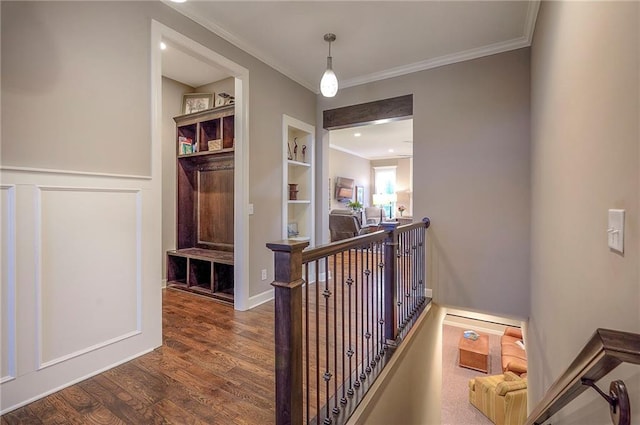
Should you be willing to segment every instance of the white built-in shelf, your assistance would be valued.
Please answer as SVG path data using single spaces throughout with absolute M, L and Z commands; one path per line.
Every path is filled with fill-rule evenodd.
M 287 238 L 290 240 L 301 241 L 310 241 L 310 237 L 303 237 L 297 236 L 299 237 L 291 237 Z
M 283 239 L 302 241 L 309 241 L 310 246 L 314 246 L 315 219 L 314 202 L 315 197 L 314 176 L 314 155 L 315 127 L 286 115 L 283 115 L 283 148 L 282 215 L 282 233 Z M 295 152 L 295 143 L 298 147 L 298 154 L 297 159 L 301 159 L 300 150 L 306 147 L 303 161 L 289 159 L 289 152 Z M 296 195 L 297 199 L 291 201 L 289 190 L 291 184 L 295 184 L 298 191 Z
M 303 162 L 291 160 L 287 160 L 288 164 L 290 165 L 307 167 L 311 167 L 311 164 Z

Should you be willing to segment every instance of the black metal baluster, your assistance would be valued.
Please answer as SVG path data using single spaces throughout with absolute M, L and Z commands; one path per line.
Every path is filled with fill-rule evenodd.
M 385 253 L 384 246 L 382 241 L 377 241 L 377 249 L 378 255 L 377 262 L 378 268 L 377 266 L 378 281 L 380 294 L 379 303 L 380 318 L 379 319 L 379 327 L 380 347 L 379 354 L 381 357 L 384 353 L 386 347 L 385 342 L 384 330 L 385 320 L 385 316 L 384 305 L 385 301 L 384 280 L 384 257 Z
M 357 266 L 358 259 L 357 252 L 354 256 L 355 265 L 354 263 L 355 273 L 355 285 L 354 310 L 356 315 L 355 320 L 355 372 L 356 378 L 354 382 L 354 386 L 359 389 L 360 385 L 360 381 L 358 373 L 359 364 L 359 339 L 360 331 L 358 326 L 359 306 L 358 302 L 359 298 L 358 289 L 361 278 L 358 272 L 358 264 Z
M 324 425 L 329 425 L 332 421 L 330 415 L 330 382 L 331 378 L 330 367 L 330 337 L 329 333 L 330 327 L 329 304 L 329 299 L 331 295 L 329 279 L 325 279 L 325 288 L 323 292 L 325 315 L 325 371 L 323 375 L 323 380 L 325 381 L 326 391 L 326 416 L 324 420 Z M 330 269 L 327 262 L 326 269 L 328 276 Z M 333 274 L 334 283 L 337 278 L 338 277 Z
M 352 276 L 351 251 L 349 251 L 348 254 L 349 265 L 348 263 L 349 276 L 347 280 L 348 290 L 348 332 L 349 348 L 347 354 L 349 361 L 349 366 L 348 370 L 349 378 L 349 388 L 347 394 L 351 397 L 354 393 L 353 385 L 354 386 L 352 369 L 353 370 L 352 360 L 354 352 L 353 350 L 352 329 L 352 288 L 354 282 Z
M 426 286 L 424 283 L 424 279 L 426 278 L 427 268 L 427 252 L 426 247 L 427 233 L 427 229 L 422 229 L 422 231 L 419 236 L 420 236 L 420 241 L 418 244 L 418 249 L 420 252 L 418 255 L 420 267 L 420 271 L 418 275 L 418 283 L 421 287 L 422 292 L 425 297 L 427 296 L 427 291 Z
M 342 382 L 343 380 L 342 389 L 342 397 L 340 401 L 342 405 L 346 405 L 347 401 L 346 394 L 346 386 L 347 376 L 345 373 L 345 366 L 346 362 L 345 357 L 347 355 L 346 350 L 347 345 L 345 342 L 345 326 L 346 322 L 345 311 L 345 293 L 344 289 L 345 287 L 344 282 L 341 286 L 341 298 L 342 316 L 341 320 L 342 334 L 342 342 L 341 346 L 343 354 L 342 355 Z M 341 272 L 344 280 L 345 273 L 344 256 L 344 250 L 341 254 Z
M 360 375 L 361 381 L 366 381 L 366 376 L 365 370 L 366 364 L 365 358 L 366 344 L 366 330 L 365 319 L 367 302 L 365 290 L 366 290 L 365 285 L 366 277 L 364 274 L 365 265 L 364 260 L 364 251 L 359 248 L 360 260 L 359 265 L 360 273 L 359 273 L 361 284 L 361 310 L 359 315 L 361 319 L 361 324 L 359 332 L 361 345 L 361 365 L 362 369 Z
M 332 412 L 336 415 L 340 413 L 340 409 L 338 403 L 338 347 L 338 332 L 337 328 L 338 324 L 338 311 L 337 307 L 338 289 L 337 268 L 337 264 L 336 262 L 337 258 L 334 254 L 334 274 L 336 275 L 336 279 L 334 279 L 334 288 L 333 292 L 334 296 L 333 315 L 334 324 L 333 333 L 334 344 L 333 348 L 334 356 L 334 397 L 334 405 Z M 340 274 L 340 281 L 342 287 L 344 283 L 344 274 Z
M 377 277 L 376 257 L 375 244 L 370 244 L 371 258 L 370 269 L 372 273 L 372 282 L 374 294 L 372 301 L 372 308 L 373 312 L 372 317 L 372 327 L 373 331 L 372 348 L 373 352 L 372 353 L 373 357 L 372 361 L 372 365 L 375 365 L 379 359 L 379 324 L 378 322 L 380 317 L 378 308 L 379 296 L 379 283 Z
M 405 231 L 404 236 L 403 253 L 402 251 L 403 259 L 403 268 L 404 266 L 403 274 L 405 282 L 405 288 L 406 292 L 405 295 L 407 303 L 406 309 L 406 313 L 403 322 L 403 328 L 407 328 L 406 327 L 411 317 L 412 311 L 411 284 L 410 278 L 408 274 L 409 270 L 409 262 L 410 240 L 410 233 Z
M 319 323 L 320 311 L 319 303 L 320 295 L 319 290 L 320 286 L 320 282 L 316 282 L 315 295 L 315 322 L 316 344 L 315 350 L 316 352 L 315 364 L 316 368 L 316 415 L 319 415 L 321 406 L 320 401 L 320 321 Z M 325 279 L 330 279 L 327 273 L 328 263 L 328 258 L 325 261 Z
M 402 314 L 404 307 L 404 293 L 400 277 L 402 276 L 399 269 L 400 249 L 401 240 L 400 236 L 395 229 L 393 232 L 393 238 L 396 243 L 395 256 L 394 260 L 397 264 L 396 268 L 396 272 L 393 278 L 395 281 L 396 295 L 398 302 L 397 312 L 396 317 L 396 329 L 398 329 L 398 334 L 401 329 L 400 325 L 402 322 Z
M 310 420 L 310 385 L 311 387 L 310 378 L 310 357 L 309 344 L 310 334 L 309 336 L 310 328 L 309 295 L 309 266 L 307 263 L 305 272 L 306 280 L 304 291 L 305 295 L 305 328 L 304 332 L 305 336 L 305 351 L 304 355 L 306 356 L 305 366 L 306 370 L 305 374 L 306 376 L 306 410 L 307 424 Z M 316 260 L 316 281 L 317 279 L 317 275 L 318 265 Z
M 371 271 L 371 253 L 369 249 L 365 250 L 366 265 L 365 270 L 367 286 L 367 294 L 365 300 L 367 304 L 366 324 L 366 333 L 365 335 L 367 339 L 366 349 L 367 353 L 367 360 L 366 371 L 368 375 L 371 371 L 371 364 L 373 360 L 371 356 L 372 346 L 372 339 L 373 333 L 372 324 L 373 306 L 372 302 L 373 298 L 373 293 L 371 284 L 372 280 Z
M 418 276 L 417 272 L 419 260 L 418 259 L 418 243 L 419 229 L 414 229 L 412 235 L 413 235 L 412 250 L 412 281 L 414 292 L 414 305 L 416 309 L 420 306 L 421 302 L 420 289 L 418 285 Z
M 409 245 L 410 249 L 409 254 L 409 262 L 411 281 L 411 315 L 414 314 L 418 306 L 418 283 L 416 280 L 416 233 L 413 229 L 409 235 Z

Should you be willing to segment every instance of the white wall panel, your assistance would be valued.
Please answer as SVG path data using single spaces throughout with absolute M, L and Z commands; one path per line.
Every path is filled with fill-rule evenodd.
M 140 299 L 141 283 L 141 194 L 137 190 L 52 187 L 40 187 L 38 225 L 40 237 L 38 243 L 39 270 L 37 278 L 39 308 L 39 367 L 45 367 L 140 333 L 141 309 Z
M 15 302 L 15 186 L 3 185 L 0 189 L 1 242 L 0 251 L 1 262 L 0 320 L 0 382 L 5 382 L 15 377 L 16 340 L 15 335 L 16 327 Z

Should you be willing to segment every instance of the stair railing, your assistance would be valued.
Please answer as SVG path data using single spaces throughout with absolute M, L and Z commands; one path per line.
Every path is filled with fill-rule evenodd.
M 527 419 L 525 425 L 542 425 L 554 415 L 579 395 L 590 387 L 594 388 L 606 401 L 609 405 L 612 421 L 616 425 L 630 425 L 631 418 L 629 397 L 624 382 L 620 380 L 611 382 L 608 395 L 596 386 L 597 382 L 622 363 L 640 364 L 640 335 L 621 331 L 602 329 L 597 329 L 594 334 L 568 368 L 552 385 L 543 398 L 533 410 Z
M 274 290 L 275 300 L 276 425 L 302 424 L 342 424 L 346 422 L 384 367 L 403 338 L 430 300 L 426 295 L 426 231 L 430 223 L 429 218 L 420 222 L 399 226 L 395 223 L 384 223 L 383 230 L 306 250 L 308 242 L 288 240 L 266 244 L 274 252 L 275 270 Z

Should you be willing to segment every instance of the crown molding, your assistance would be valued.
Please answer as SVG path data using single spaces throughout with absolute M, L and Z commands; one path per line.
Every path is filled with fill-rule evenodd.
M 367 160 L 371 160 L 371 159 L 361 154 L 351 150 L 332 144 L 330 144 L 329 147 L 334 150 L 349 154 Z
M 342 88 L 351 87 L 418 72 L 452 64 L 466 61 L 509 51 L 529 46 L 530 44 L 525 36 L 518 38 L 478 48 L 425 60 L 411 64 L 401 66 L 378 72 L 342 81 L 339 86 Z
M 525 19 L 525 23 L 524 34 L 528 42 L 529 47 L 533 40 L 534 32 L 540 5 L 540 0 L 529 1 L 527 15 Z
M 162 0 L 162 3 L 170 7 L 186 17 L 199 24 L 228 42 L 269 66 L 304 87 L 316 94 L 319 94 L 319 87 L 316 85 L 311 85 L 303 79 L 297 77 L 294 72 L 287 68 L 279 65 L 277 61 L 269 56 L 261 53 L 249 43 L 221 27 L 219 23 L 201 17 L 189 10 L 189 3 L 174 3 L 168 0 Z
M 530 0 L 528 6 L 522 36 L 514 39 L 456 53 L 442 56 L 349 79 L 339 81 L 340 89 L 351 87 L 418 72 L 456 63 L 462 62 L 530 46 L 532 41 L 537 17 L 540 5 L 540 0 Z M 166 0 L 162 0 L 163 3 L 190 19 L 206 28 L 223 39 L 269 66 L 314 93 L 319 94 L 318 84 L 310 83 L 297 75 L 290 69 L 281 65 L 273 58 L 260 52 L 248 42 L 226 30 L 218 23 L 211 20 L 205 20 L 189 10 L 189 3 L 176 4 Z
M 393 159 L 404 159 L 411 158 L 414 156 L 405 154 L 397 155 L 388 155 L 377 157 L 372 157 L 366 156 L 362 154 L 339 146 L 332 144 L 328 146 L 332 149 L 358 157 L 369 161 L 373 161 Z M 388 166 L 388 168 L 395 168 L 398 166 Z
M 340 88 L 346 88 L 409 74 L 439 67 L 451 64 L 462 62 L 530 46 L 532 42 L 535 26 L 540 5 L 540 0 L 533 0 L 528 2 L 528 6 L 523 31 L 523 36 L 514 39 L 456 53 L 442 56 L 411 64 L 401 66 L 370 74 L 341 81 Z

